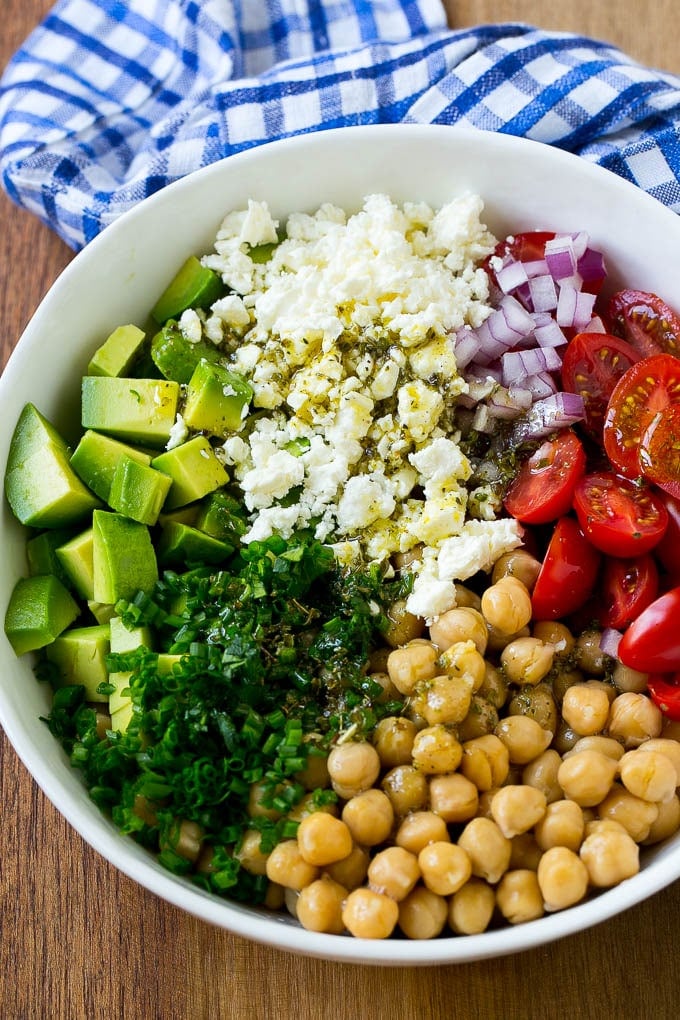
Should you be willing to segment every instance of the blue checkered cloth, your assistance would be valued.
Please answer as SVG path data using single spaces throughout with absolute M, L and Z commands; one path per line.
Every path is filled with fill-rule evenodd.
M 675 210 L 680 211 L 680 78 L 641 66 L 608 44 L 571 34 L 541 31 L 523 24 L 497 24 L 450 31 L 439 0 L 60 0 L 11 60 L 0 82 L 0 170 L 8 196 L 46 221 L 73 249 L 82 247 L 115 218 L 148 195 L 189 172 L 240 150 L 298 133 L 348 125 L 403 122 L 449 124 L 526 136 L 583 155 L 632 181 Z

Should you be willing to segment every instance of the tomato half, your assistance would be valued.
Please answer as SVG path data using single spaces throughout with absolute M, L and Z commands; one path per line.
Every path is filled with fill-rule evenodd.
M 524 461 L 504 500 L 505 509 L 516 519 L 529 524 L 544 524 L 555 520 L 569 511 L 576 483 L 585 472 L 586 458 L 582 443 L 572 430 L 565 430 L 545 442 Z
M 672 575 L 680 576 L 680 501 L 663 492 L 660 496 L 666 508 L 668 516 L 668 523 L 665 534 L 659 544 L 655 547 L 654 554 L 664 570 Z
M 584 605 L 594 590 L 600 563 L 600 555 L 583 534 L 576 519 L 566 516 L 557 521 L 532 593 L 532 608 L 534 618 L 540 620 L 557 619 L 574 613 Z
M 639 453 L 639 461 L 641 472 L 645 477 L 675 498 L 680 498 L 680 405 L 673 405 L 662 413 L 657 413 L 640 440 Z
M 574 493 L 573 506 L 583 532 L 595 547 L 608 555 L 622 558 L 639 556 L 649 552 L 662 538 L 668 524 L 668 513 L 660 497 L 648 488 L 642 488 L 610 472 L 600 472 L 586 475 L 577 483 Z
M 668 718 L 674 721 L 680 721 L 680 672 L 666 676 L 654 675 L 647 678 L 647 688 L 651 699 Z
M 626 289 L 616 293 L 611 297 L 608 308 L 608 314 L 613 332 L 627 341 L 645 357 L 660 353 L 668 353 L 680 357 L 680 317 L 656 294 L 636 290 Z
M 631 624 L 657 596 L 659 583 L 658 572 L 654 559 L 650 554 L 629 559 L 607 558 L 603 567 L 600 588 L 602 608 L 599 615 L 601 626 L 622 630 Z
M 642 672 L 672 672 L 680 670 L 680 587 L 676 587 L 655 599 L 633 622 L 624 633 L 618 647 L 618 657 L 623 664 Z
M 603 425 L 609 399 L 618 381 L 630 367 L 641 359 L 641 355 L 627 342 L 610 334 L 596 333 L 579 333 L 571 340 L 565 350 L 561 372 L 563 390 L 580 395 L 584 402 L 585 415 L 584 426 L 593 437 L 601 441 Z
M 654 421 L 660 421 L 657 415 L 664 416 L 672 406 L 680 405 L 680 359 L 667 354 L 662 354 L 642 359 L 627 370 L 616 385 L 610 397 L 603 430 L 604 447 L 608 457 L 614 466 L 626 476 L 636 478 L 642 473 L 639 454 L 641 441 Z
M 555 232 L 537 230 L 517 233 L 501 241 L 497 244 L 492 256 L 503 258 L 509 256 L 520 262 L 529 262 L 543 259 L 545 255 L 545 243 L 555 238 Z

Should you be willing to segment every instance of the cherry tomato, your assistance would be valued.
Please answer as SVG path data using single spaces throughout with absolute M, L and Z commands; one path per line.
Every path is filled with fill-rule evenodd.
M 649 553 L 632 559 L 607 558 L 604 563 L 600 585 L 602 608 L 599 615 L 601 626 L 622 630 L 631 624 L 657 596 L 659 583 L 658 572 L 654 559 Z
M 655 556 L 665 571 L 672 575 L 680 576 L 680 501 L 665 493 L 661 493 L 660 497 L 666 508 L 668 516 L 668 524 L 664 535 L 660 542 L 655 548 L 654 552 Z
M 532 594 L 533 617 L 539 620 L 556 619 L 573 614 L 584 605 L 594 590 L 600 563 L 600 555 L 583 534 L 576 519 L 566 516 L 557 521 Z
M 608 310 L 613 332 L 627 341 L 645 357 L 660 353 L 668 353 L 680 357 L 680 318 L 657 294 L 627 289 L 614 294 L 610 300 Z
M 648 677 L 647 686 L 651 699 L 669 719 L 680 722 L 680 672 L 666 676 L 656 674 Z
M 672 496 L 680 499 L 680 405 L 673 405 L 662 413 L 658 412 L 650 423 L 640 441 L 639 452 L 639 463 L 642 474 L 650 481 Z
M 676 587 L 655 599 L 624 632 L 618 647 L 618 657 L 623 664 L 642 672 L 672 672 L 680 670 L 680 587 Z
M 595 547 L 608 555 L 622 558 L 639 556 L 649 552 L 663 538 L 668 522 L 668 513 L 660 497 L 648 488 L 642 488 L 610 472 L 600 472 L 586 475 L 577 483 L 574 493 L 573 506 L 583 532 Z
M 641 441 L 654 421 L 660 422 L 669 409 L 680 404 L 680 359 L 667 354 L 662 354 L 642 359 L 627 370 L 615 386 L 610 398 L 603 429 L 604 448 L 612 464 L 626 476 L 636 478 L 642 473 L 639 454 Z
M 501 241 L 497 244 L 492 256 L 503 258 L 510 256 L 514 259 L 524 263 L 543 259 L 545 255 L 545 245 L 547 241 L 552 240 L 555 236 L 554 232 L 537 230 L 517 233 Z
M 543 524 L 553 521 L 567 513 L 571 506 L 575 485 L 585 471 L 586 459 L 582 443 L 573 431 L 565 430 L 545 442 L 523 463 L 504 500 L 505 509 L 516 519 L 529 524 Z
M 629 344 L 617 337 L 601 333 L 579 333 L 570 341 L 564 354 L 561 373 L 563 389 L 578 394 L 583 398 L 585 410 L 584 426 L 593 437 L 601 441 L 603 425 L 609 399 L 617 382 L 630 367 L 641 359 L 641 355 Z

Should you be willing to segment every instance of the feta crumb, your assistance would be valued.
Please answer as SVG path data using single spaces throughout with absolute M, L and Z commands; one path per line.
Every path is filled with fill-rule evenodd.
M 165 448 L 167 450 L 171 450 L 185 442 L 188 437 L 189 431 L 187 426 L 182 416 L 177 413 L 175 421 L 170 430 L 168 441 Z

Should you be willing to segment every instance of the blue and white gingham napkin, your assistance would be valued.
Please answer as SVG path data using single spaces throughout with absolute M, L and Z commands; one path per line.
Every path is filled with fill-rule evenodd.
M 680 211 L 680 78 L 642 67 L 609 44 L 569 34 L 541 31 L 522 24 L 499 24 L 449 31 L 440 0 L 133 0 L 61 0 L 11 60 L 0 83 L 0 165 L 3 185 L 11 198 L 43 219 L 73 248 L 80 248 L 134 203 L 188 172 L 245 148 L 294 134 L 339 126 L 400 121 L 460 125 L 530 137 L 575 152 L 631 180 L 676 211 Z

